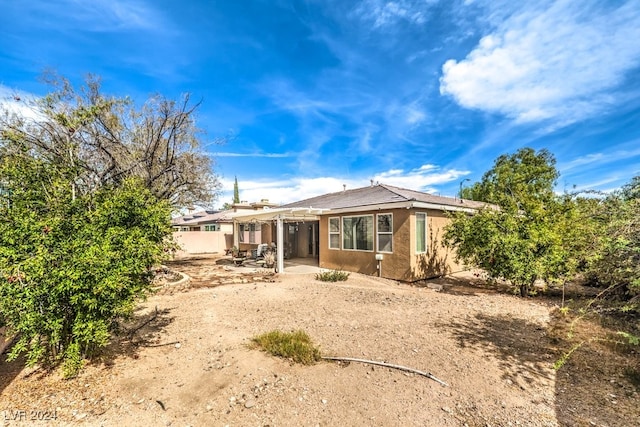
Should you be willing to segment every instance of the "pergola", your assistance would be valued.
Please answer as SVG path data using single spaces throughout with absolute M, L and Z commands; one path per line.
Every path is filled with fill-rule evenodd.
M 284 223 L 287 221 L 296 221 L 300 222 L 307 221 L 315 221 L 319 220 L 319 215 L 326 213 L 329 209 L 319 209 L 310 207 L 308 208 L 271 208 L 243 213 L 236 213 L 233 218 L 234 224 L 234 245 L 238 246 L 238 224 L 242 223 L 263 222 L 276 222 L 276 231 L 277 259 L 276 263 L 278 272 L 284 272 Z

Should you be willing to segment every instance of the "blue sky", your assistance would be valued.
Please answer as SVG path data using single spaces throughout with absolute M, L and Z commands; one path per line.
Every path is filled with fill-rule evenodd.
M 608 191 L 628 182 L 640 169 L 640 1 L 629 1 L 395 0 L 227 0 L 92 0 L 5 0 L 0 3 L 0 98 L 9 99 L 12 93 L 40 96 L 49 90 L 37 80 L 45 68 L 54 69 L 78 85 L 88 73 L 101 75 L 105 92 L 142 101 L 156 92 L 175 98 L 186 92 L 203 101 L 197 122 L 204 131 L 203 146 L 213 157 L 224 188 L 217 206 L 231 199 L 234 176 L 238 178 L 242 200 L 255 201 L 264 198 L 280 203 L 369 184 L 370 180 L 445 195 L 455 195 L 464 180 L 478 181 L 499 154 L 515 152 L 520 147 L 546 148 L 555 154 L 561 174 L 557 190 L 592 189 Z M 224 145 L 213 143 L 220 136 L 231 136 Z

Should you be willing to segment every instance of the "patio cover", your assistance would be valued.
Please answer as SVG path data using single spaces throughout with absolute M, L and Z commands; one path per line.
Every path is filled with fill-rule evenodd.
M 319 214 L 327 213 L 330 209 L 304 208 L 296 207 L 294 208 L 272 208 L 247 212 L 238 213 L 233 217 L 234 225 L 234 242 L 237 237 L 237 223 L 263 222 L 276 221 L 277 227 L 277 239 L 276 244 L 278 248 L 284 248 L 284 221 L 310 221 L 319 220 Z M 284 251 L 281 249 L 277 251 L 277 271 L 284 273 Z

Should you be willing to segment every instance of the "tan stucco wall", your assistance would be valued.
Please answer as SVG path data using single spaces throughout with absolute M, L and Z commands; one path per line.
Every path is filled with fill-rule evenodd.
M 222 231 L 199 231 L 177 232 L 173 233 L 174 240 L 180 245 L 180 252 L 193 254 L 198 253 L 223 253 L 226 248 L 230 248 L 233 244 L 233 232 L 231 224 L 227 227 L 223 227 Z
M 416 229 L 416 212 L 423 212 L 427 214 L 427 253 L 423 254 L 416 254 L 414 249 L 411 256 L 411 266 L 407 276 L 411 278 L 402 280 L 412 281 L 444 275 L 463 270 L 464 266 L 456 262 L 454 251 L 444 246 L 442 242 L 443 238 L 444 228 L 450 221 L 445 212 L 433 210 L 414 210 L 411 223 L 412 231 Z M 416 232 L 411 232 L 411 247 L 416 248 Z
M 374 214 L 374 227 L 377 227 L 376 214 L 383 213 L 393 213 L 393 253 L 383 253 L 382 270 L 382 277 L 405 281 L 413 281 L 445 274 L 461 270 L 462 266 L 455 263 L 453 253 L 441 245 L 443 228 L 449 221 L 444 212 L 431 210 L 396 209 L 394 210 L 365 211 L 355 214 L 333 215 L 322 216 L 320 220 L 320 255 L 319 264 L 321 268 L 346 270 L 369 275 L 378 275 L 377 263 L 375 259 L 376 251 L 376 236 L 374 232 L 374 251 L 361 251 L 329 249 L 328 221 L 330 217 Z M 416 244 L 416 212 L 423 212 L 427 214 L 427 229 L 428 249 L 426 254 L 416 254 L 415 248 Z

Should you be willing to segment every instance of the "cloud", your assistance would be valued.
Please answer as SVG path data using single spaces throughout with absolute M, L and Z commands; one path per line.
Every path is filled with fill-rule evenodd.
M 0 85 L 0 114 L 6 113 L 27 119 L 34 120 L 40 120 L 44 118 L 33 105 L 37 99 L 33 94 L 23 91 L 15 90 L 1 84 Z
M 591 116 L 611 106 L 621 94 L 615 92 L 625 80 L 626 73 L 640 65 L 640 44 L 632 41 L 640 39 L 640 4 L 631 1 L 621 6 L 604 6 L 600 9 L 567 0 L 532 6 L 523 6 L 523 10 L 516 11 L 499 23 L 493 31 L 483 37 L 475 48 L 462 60 L 450 59 L 443 64 L 440 82 L 440 93 L 451 97 L 463 107 L 502 114 L 519 122 L 535 122 L 550 119 L 571 123 Z
M 469 175 L 468 171 L 453 169 L 442 170 L 438 165 L 427 164 L 408 171 L 400 169 L 392 169 L 374 174 L 372 177 L 350 178 L 324 177 L 295 177 L 288 180 L 273 180 L 263 179 L 243 181 L 239 181 L 240 198 L 251 203 L 265 198 L 274 203 L 283 204 L 301 200 L 328 193 L 341 191 L 345 185 L 347 189 L 357 188 L 370 185 L 371 178 L 375 182 L 421 191 L 433 193 L 437 192 L 436 186 L 456 181 L 462 176 Z M 221 179 L 222 193 L 219 200 L 221 204 L 233 198 L 234 179 Z
M 372 23 L 374 28 L 387 27 L 402 22 L 407 22 L 413 24 L 420 25 L 426 22 L 428 14 L 428 10 L 425 6 L 435 2 L 431 1 L 425 1 L 421 3 L 405 0 L 388 1 L 380 0 L 365 0 L 354 10 L 354 14 L 364 20 Z
M 610 151 L 606 153 L 591 153 L 574 159 L 558 166 L 559 171 L 564 174 L 577 168 L 584 167 L 594 168 L 596 166 L 604 165 L 624 160 L 628 160 L 640 156 L 640 148 L 637 148 L 640 142 L 636 140 L 629 143 L 625 144 L 630 149 L 619 149 L 614 151 Z
M 166 22 L 158 11 L 142 2 L 133 0 L 96 0 L 92 1 L 70 0 L 61 0 L 55 3 L 47 1 L 31 1 L 24 6 L 30 12 L 26 15 L 35 17 L 45 15 L 48 19 L 38 19 L 38 26 L 43 27 L 68 29 L 70 22 L 81 27 L 84 31 L 101 32 L 112 32 L 124 30 L 157 30 L 162 28 L 167 31 Z

